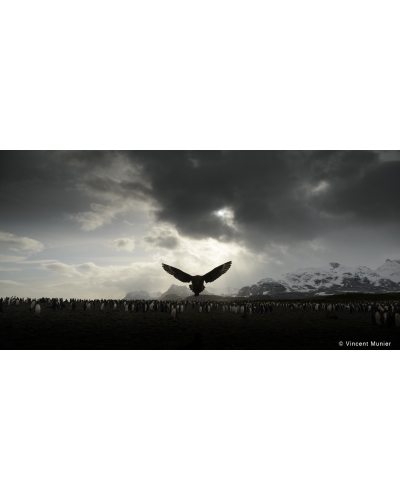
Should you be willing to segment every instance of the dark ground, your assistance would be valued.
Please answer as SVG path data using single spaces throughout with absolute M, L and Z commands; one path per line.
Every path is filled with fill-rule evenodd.
M 371 325 L 371 313 L 355 312 L 337 312 L 338 320 L 327 319 L 325 311 L 301 310 L 293 310 L 275 307 L 273 311 L 266 314 L 247 315 L 247 319 L 243 319 L 240 313 L 223 313 L 219 310 L 213 310 L 209 313 L 200 313 L 189 306 L 174 322 L 168 313 L 149 311 L 145 313 L 105 310 L 101 313 L 98 309 L 87 311 L 79 310 L 72 312 L 68 309 L 55 311 L 43 304 L 41 316 L 36 318 L 27 305 L 13 306 L 5 306 L 0 314 L 0 349 L 181 349 L 190 348 L 217 349 L 375 349 L 380 347 L 357 347 L 339 346 L 339 342 L 354 341 L 358 342 L 383 341 L 391 342 L 390 346 L 383 349 L 399 349 L 400 328 Z

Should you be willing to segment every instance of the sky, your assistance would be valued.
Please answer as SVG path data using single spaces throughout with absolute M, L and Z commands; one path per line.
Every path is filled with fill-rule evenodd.
M 171 284 L 184 285 L 162 270 L 161 264 L 166 263 L 192 274 L 204 274 L 224 262 L 233 261 L 231 269 L 211 286 L 217 293 L 251 284 L 268 277 L 278 279 L 284 273 L 307 267 L 322 267 L 333 261 L 349 266 L 364 265 L 374 269 L 386 260 L 400 258 L 399 216 L 400 212 L 400 151 L 195 151 L 2 151 L 0 175 L 0 296 L 108 298 L 123 298 L 127 292 L 140 290 L 165 292 Z

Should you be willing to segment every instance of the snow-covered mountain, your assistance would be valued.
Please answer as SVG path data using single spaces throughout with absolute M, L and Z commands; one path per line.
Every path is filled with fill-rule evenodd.
M 184 285 L 181 286 L 179 285 L 172 284 L 169 289 L 165 292 L 161 294 L 160 299 L 162 300 L 164 296 L 171 295 L 176 295 L 185 298 L 189 295 L 192 295 L 193 293 L 189 288 L 188 286 Z
M 391 280 L 397 283 L 400 283 L 400 260 L 393 260 L 387 259 L 385 263 L 377 268 L 376 271 L 379 275 L 383 277 Z
M 222 296 L 234 296 L 238 293 L 239 289 L 240 288 L 234 287 L 227 287 L 222 289 L 221 290 L 220 288 L 219 293 L 215 293 Z
M 326 268 L 311 268 L 299 269 L 294 272 L 283 274 L 281 279 L 276 280 L 269 278 L 261 280 L 255 284 L 243 287 L 238 291 L 237 295 L 247 297 L 257 295 L 281 296 L 290 292 L 298 293 L 319 294 L 323 293 L 332 294 L 350 292 L 375 293 L 400 291 L 400 260 L 388 260 L 374 271 L 365 266 L 349 267 L 333 262 Z

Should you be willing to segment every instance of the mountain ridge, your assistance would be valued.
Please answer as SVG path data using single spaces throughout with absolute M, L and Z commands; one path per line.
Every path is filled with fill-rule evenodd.
M 385 259 L 387 260 L 374 271 L 366 266 L 344 266 L 337 262 L 330 262 L 328 267 L 316 267 L 300 268 L 292 272 L 282 274 L 281 279 L 264 278 L 251 285 L 246 285 L 240 288 L 227 287 L 223 292 L 208 286 L 204 291 L 204 295 L 232 298 L 236 296 L 246 298 L 252 297 L 279 298 L 299 298 L 303 296 L 333 295 L 345 293 L 384 293 L 400 291 L 400 260 Z M 168 296 L 174 296 L 184 299 L 193 295 L 188 286 L 172 284 L 166 292 L 150 292 L 144 291 L 127 293 L 124 300 L 153 299 L 163 299 Z
M 275 297 L 291 293 L 301 293 L 309 295 L 334 294 L 347 292 L 366 293 L 379 293 L 400 291 L 400 260 L 393 260 L 387 259 L 385 263 L 374 271 L 365 266 L 358 266 L 354 267 L 344 266 L 336 262 L 329 263 L 330 268 L 319 268 L 315 267 L 301 268 L 295 271 L 283 274 L 281 279 L 265 278 L 252 285 L 248 285 L 240 289 L 237 295 L 248 297 L 259 295 L 268 295 Z

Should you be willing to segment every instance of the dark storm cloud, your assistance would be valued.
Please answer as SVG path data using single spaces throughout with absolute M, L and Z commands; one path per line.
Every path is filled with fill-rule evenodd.
M 196 238 L 209 236 L 226 241 L 243 239 L 246 243 L 258 248 L 269 242 L 280 243 L 311 239 L 351 225 L 371 225 L 396 222 L 400 208 L 400 197 L 397 192 L 400 178 L 400 162 L 382 162 L 378 153 L 369 151 L 274 152 L 270 151 L 209 152 L 188 151 L 184 152 L 130 152 L 129 158 L 143 166 L 143 172 L 151 182 L 152 194 L 160 206 L 156 213 L 158 220 L 174 224 L 182 234 Z M 234 217 L 233 226 L 227 224 L 215 212 L 224 208 L 232 210 Z
M 400 161 L 395 161 L 376 164 L 372 163 L 370 168 L 352 177 L 338 174 L 331 186 L 323 198 L 317 201 L 316 205 L 332 214 L 339 215 L 346 213 L 352 214 L 356 221 L 363 224 L 385 224 L 389 222 L 399 221 L 400 207 L 399 185 L 400 177 Z
M 0 201 L 0 222 L 2 226 L 17 225 L 25 226 L 37 223 L 39 219 L 46 220 L 59 216 L 72 207 L 79 210 L 87 205 L 87 200 L 74 188 L 79 178 L 76 174 L 76 170 L 65 163 L 60 163 L 59 152 L 35 151 L 1 151 L 0 156 L 0 182 L 1 186 Z
M 0 176 L 1 185 L 22 186 L 28 183 L 32 186 L 32 183 L 45 188 L 53 187 L 54 183 L 67 184 L 72 183 L 84 178 L 88 174 L 94 174 L 99 169 L 107 169 L 111 171 L 113 167 L 113 161 L 120 156 L 117 152 L 107 151 L 0 151 L 0 158 L 1 163 Z
M 233 241 L 258 249 L 269 243 L 282 244 L 305 241 L 343 229 L 362 226 L 371 228 L 398 223 L 400 204 L 398 189 L 400 178 L 400 164 L 399 160 L 383 161 L 379 152 L 367 151 L 143 151 L 120 152 L 83 151 L 62 152 L 2 152 L 0 178 L 2 189 L 0 197 L 2 222 L 10 206 L 18 213 L 34 210 L 76 213 L 88 210 L 91 200 L 99 197 L 106 204 L 122 204 L 132 199 L 147 202 L 158 222 L 165 222 L 175 226 L 181 235 L 196 238 L 212 237 L 224 242 Z M 149 235 L 146 243 L 165 248 L 175 248 L 178 243 L 175 236 Z M 107 210 L 103 209 L 95 216 L 100 218 Z
M 161 207 L 156 213 L 158 220 L 175 224 L 181 233 L 195 238 L 212 237 L 225 241 L 240 237 L 231 225 L 226 224 L 223 218 L 216 215 L 219 210 L 226 208 L 234 211 L 236 223 L 240 225 L 257 223 L 268 218 L 270 200 L 275 196 L 285 164 L 281 154 L 273 152 L 205 152 L 192 151 L 184 152 L 129 153 L 132 160 L 144 166 L 143 171 L 150 181 L 154 197 Z M 265 177 L 266 169 L 270 173 Z
M 45 226 L 65 224 L 65 220 L 76 222 L 73 217 L 66 218 L 66 215 L 84 213 L 90 209 L 90 197 L 110 201 L 126 196 L 144 200 L 148 198 L 145 186 L 139 182 L 137 178 L 125 179 L 122 183 L 118 181 L 118 167 L 115 162 L 122 156 L 118 153 L 109 151 L 1 151 L 0 156 L 0 181 L 1 185 L 0 200 L 0 223 L 2 228 L 11 232 L 15 229 L 23 231 L 30 226 L 47 225 Z M 97 212 L 110 213 L 107 209 L 98 206 Z

